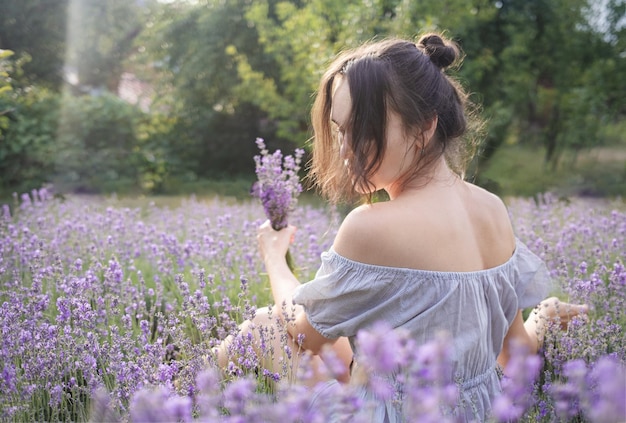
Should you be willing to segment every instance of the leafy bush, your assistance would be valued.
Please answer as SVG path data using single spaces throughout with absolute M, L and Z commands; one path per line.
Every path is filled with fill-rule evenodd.
M 121 185 L 136 185 L 139 175 L 139 165 L 141 158 L 136 132 L 136 128 L 142 115 L 137 108 L 108 93 L 96 96 L 64 97 L 61 106 L 55 165 L 56 165 L 54 183 L 61 190 L 94 192 L 114 190 Z
M 0 109 L 7 110 L 5 123 L 0 129 L 0 173 L 2 177 L 0 184 L 0 191 L 14 190 L 18 192 L 29 191 L 49 181 L 50 176 L 54 170 L 55 141 L 58 125 L 59 96 L 44 89 L 34 87 L 29 90 L 14 94 L 9 97 L 0 98 Z

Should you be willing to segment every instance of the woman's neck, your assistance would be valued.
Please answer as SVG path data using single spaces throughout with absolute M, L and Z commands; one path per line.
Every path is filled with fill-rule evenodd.
M 405 196 L 417 192 L 421 192 L 426 189 L 450 187 L 461 180 L 458 174 L 452 171 L 443 157 L 428 167 L 423 173 L 404 183 L 397 181 L 385 189 L 391 201 L 401 196 Z

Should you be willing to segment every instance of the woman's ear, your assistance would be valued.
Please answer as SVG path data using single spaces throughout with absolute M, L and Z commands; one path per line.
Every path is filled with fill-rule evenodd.
M 421 134 L 424 147 L 426 147 L 430 142 L 436 130 L 438 121 L 438 117 L 436 114 L 431 120 L 426 122 L 425 126 L 422 128 L 422 132 Z

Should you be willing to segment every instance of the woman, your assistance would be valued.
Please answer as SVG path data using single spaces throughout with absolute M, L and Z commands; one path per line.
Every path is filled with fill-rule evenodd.
M 556 307 L 549 300 L 524 323 L 520 309 L 537 305 L 547 292 L 549 278 L 543 263 L 516 239 L 504 203 L 494 195 L 463 180 L 460 169 L 466 144 L 462 139 L 468 128 L 467 98 L 461 87 L 442 71 L 459 59 L 458 47 L 436 34 L 422 37 L 417 44 L 397 39 L 368 44 L 338 56 L 322 79 L 312 114 L 314 141 L 311 175 L 323 194 L 333 201 L 342 201 L 356 193 L 371 201 L 351 211 L 342 223 L 331 249 L 322 255 L 322 264 L 314 280 L 302 286 L 288 267 L 284 257 L 296 229 L 291 226 L 277 232 L 267 222 L 259 228 L 258 237 L 261 252 L 269 277 L 275 304 L 296 304 L 293 324 L 287 325 L 291 340 L 303 338 L 302 347 L 316 355 L 328 344 L 347 367 L 358 365 L 358 346 L 353 345 L 356 333 L 381 319 L 395 328 L 406 328 L 417 342 L 425 343 L 443 329 L 454 339 L 454 378 L 460 382 L 461 406 L 455 413 L 468 420 L 483 420 L 489 416 L 492 398 L 500 391 L 498 367 L 507 365 L 509 343 L 514 338 L 526 344 L 531 352 L 537 352 L 543 332 L 537 313 L 552 317 L 561 312 L 565 323 L 569 317 L 565 307 Z M 381 402 L 373 421 L 401 421 L 402 408 Z M 246 332 L 268 320 L 266 310 L 260 310 L 253 325 L 247 322 L 241 329 Z M 385 190 L 390 201 L 371 203 L 374 192 Z M 348 371 L 338 379 L 346 383 L 351 377 Z M 220 359 L 225 359 L 225 342 Z

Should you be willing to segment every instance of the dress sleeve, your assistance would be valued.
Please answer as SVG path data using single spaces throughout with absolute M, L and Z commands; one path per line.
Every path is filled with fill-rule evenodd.
M 518 308 L 534 307 L 546 297 L 553 288 L 553 282 L 551 278 L 544 262 L 536 255 L 522 242 L 518 239 L 516 242 L 517 275 L 514 287 L 518 298 Z
M 381 319 L 385 319 L 392 324 L 400 325 L 404 319 L 399 309 L 406 306 L 398 303 L 398 295 L 402 295 L 400 284 L 394 283 L 394 275 L 381 269 L 364 268 L 357 263 L 346 259 L 330 250 L 321 254 L 322 263 L 314 279 L 299 286 L 294 293 L 293 302 L 303 306 L 309 322 L 319 333 L 328 338 L 333 339 L 343 336 L 354 336 L 359 329 L 368 326 Z

